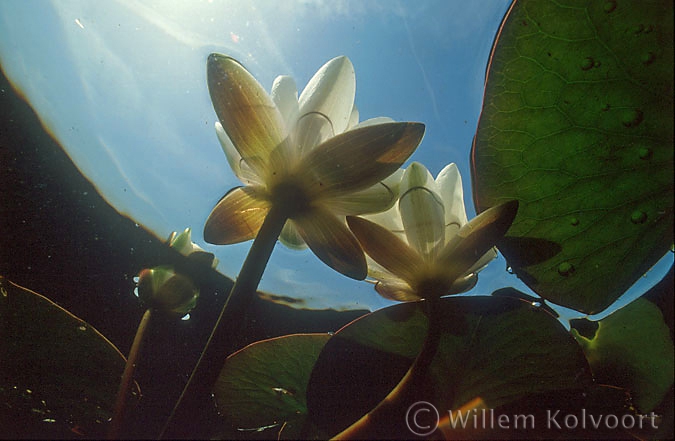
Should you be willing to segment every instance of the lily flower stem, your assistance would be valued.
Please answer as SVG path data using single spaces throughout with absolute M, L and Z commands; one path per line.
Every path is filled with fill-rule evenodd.
M 117 393 L 113 415 L 108 432 L 108 439 L 119 439 L 122 428 L 127 399 L 129 395 L 133 380 L 134 373 L 137 363 L 145 338 L 152 314 L 152 309 L 148 308 L 145 312 L 139 324 L 130 350 Z
M 232 337 L 238 332 L 242 317 L 256 292 L 266 266 L 288 216 L 286 207 L 276 204 L 271 207 L 252 245 L 226 301 L 204 349 L 182 393 L 161 433 L 159 438 L 189 438 L 195 436 L 194 430 L 199 430 L 200 426 L 195 410 L 207 403 L 211 402 L 211 392 L 227 356 L 232 351 Z
M 372 410 L 346 429 L 332 438 L 336 440 L 352 440 L 385 438 L 390 435 L 400 437 L 401 433 L 388 433 L 390 429 L 398 430 L 397 422 L 403 424 L 405 420 L 405 413 L 409 407 L 416 399 L 415 394 L 422 390 L 428 390 L 423 387 L 427 377 L 429 367 L 436 354 L 440 340 L 441 332 L 441 315 L 439 311 L 439 297 L 433 297 L 424 301 L 425 310 L 428 320 L 428 328 L 426 337 L 421 350 L 412 365 L 397 386 Z

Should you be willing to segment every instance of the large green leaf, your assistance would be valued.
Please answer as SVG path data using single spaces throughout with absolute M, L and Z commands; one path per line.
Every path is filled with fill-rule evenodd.
M 100 438 L 104 436 L 125 362 L 124 356 L 111 343 L 94 328 L 41 295 L 14 284 L 0 276 L 0 370 L 3 376 L 0 385 L 0 425 L 3 437 L 56 438 L 83 436 L 90 438 Z
M 669 331 L 658 308 L 648 300 L 640 298 L 599 322 L 595 336 L 591 339 L 584 337 L 573 328 L 572 332 L 584 349 L 596 379 L 601 383 L 623 387 L 631 391 L 635 403 L 641 412 L 646 413 L 652 411 L 663 399 L 668 390 L 672 387 L 674 363 L 673 346 Z
M 471 297 L 443 298 L 439 305 L 443 323 L 441 339 L 427 377 L 427 386 L 413 400 L 432 402 L 440 412 L 461 407 L 479 396 L 488 408 L 493 409 L 534 394 L 583 388 L 590 384 L 590 373 L 581 348 L 554 317 L 528 302 L 513 298 Z M 307 391 L 309 415 L 317 426 L 328 433 L 337 433 L 376 406 L 402 378 L 419 351 L 426 332 L 427 320 L 421 309 L 422 302 L 395 305 L 375 312 L 356 320 L 338 332 L 329 340 L 316 363 Z M 402 425 L 402 420 L 391 422 L 392 427 Z
M 229 425 L 239 431 L 260 432 L 269 429 L 276 433 L 290 425 L 296 430 L 300 430 L 307 414 L 305 392 L 312 368 L 321 350 L 330 337 L 330 334 L 295 334 L 256 342 L 231 355 L 227 360 L 217 380 L 214 391 L 219 411 L 223 414 Z M 231 431 L 226 437 L 233 436 Z
M 479 211 L 512 198 L 521 201 L 518 214 L 500 249 L 518 276 L 545 299 L 588 313 L 601 311 L 614 301 L 667 251 L 673 242 L 673 0 L 655 0 L 642 2 L 550 0 L 519 0 L 512 6 L 497 37 L 490 62 L 484 103 L 472 154 L 474 197 Z

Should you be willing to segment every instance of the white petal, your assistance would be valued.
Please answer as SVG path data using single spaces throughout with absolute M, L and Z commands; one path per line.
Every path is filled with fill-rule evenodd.
M 325 206 L 338 215 L 356 215 L 382 212 L 391 208 L 396 201 L 398 196 L 397 189 L 389 187 L 386 182 L 383 181 L 375 185 L 364 190 L 329 199 L 324 202 Z
M 385 123 L 351 130 L 331 138 L 311 151 L 303 158 L 299 168 L 307 173 L 306 177 L 307 187 L 312 197 L 324 196 L 333 197 L 350 192 L 363 190 L 392 175 L 413 152 L 420 142 L 424 134 L 424 125 L 420 123 Z
M 356 106 L 357 105 L 354 105 L 351 112 L 347 128 L 344 131 L 349 130 L 357 125 L 359 121 L 359 112 Z
M 434 192 L 435 182 L 426 168 L 421 164 L 414 162 L 406 170 L 401 183 L 401 195 L 399 201 L 399 208 L 408 243 L 429 260 L 434 260 L 436 256 L 445 246 L 444 207 L 439 195 Z
M 279 237 L 280 242 L 289 248 L 297 250 L 307 249 L 307 245 L 302 238 L 299 233 L 295 225 L 294 221 L 289 219 L 284 226 L 281 233 Z
M 356 84 L 354 68 L 350 60 L 344 56 L 339 56 L 325 63 L 310 80 L 299 98 L 300 117 L 311 112 L 323 115 L 330 122 L 334 134 L 342 133 L 347 128 L 353 108 Z
M 360 217 L 348 216 L 347 223 L 366 253 L 381 266 L 399 278 L 411 283 L 414 283 L 424 266 L 421 258 L 418 253 L 404 242 L 398 239 L 392 232 L 381 226 Z
M 446 241 L 453 237 L 461 227 L 468 222 L 463 197 L 463 190 L 461 176 L 455 163 L 450 163 L 440 172 L 436 179 L 438 190 L 444 205 L 445 213 L 446 237 Z
M 497 257 L 497 253 L 495 248 L 493 248 L 488 251 L 482 256 L 478 260 L 473 266 L 466 271 L 466 273 L 477 273 L 483 269 L 493 260 Z
M 224 196 L 212 210 L 205 224 L 203 237 L 206 242 L 221 245 L 237 243 L 253 239 L 257 234 L 269 210 L 269 203 L 266 199 L 264 190 L 253 186 L 247 186 L 233 189 Z
M 298 117 L 299 110 L 298 99 L 298 94 L 295 82 L 291 76 L 278 76 L 274 81 L 271 91 L 271 97 L 279 110 L 290 133 L 293 130 Z
M 401 280 L 388 280 L 378 282 L 375 287 L 376 291 L 382 296 L 391 300 L 404 302 L 409 301 L 417 301 L 421 299 L 408 284 Z
M 218 120 L 215 124 L 215 128 L 218 139 L 225 154 L 228 162 L 231 168 L 239 180 L 243 183 L 249 185 L 257 185 L 261 184 L 261 180 L 243 160 L 230 139 L 227 135 L 220 122 Z
M 283 150 L 283 144 L 287 143 L 288 133 L 282 117 L 273 101 L 261 85 L 239 62 L 230 57 L 218 54 L 210 54 L 207 63 L 207 76 L 209 92 L 217 115 L 222 126 L 238 152 L 251 169 L 261 176 L 277 172 L 278 164 L 270 164 L 271 152 Z
M 358 241 L 344 223 L 329 211 L 319 207 L 314 207 L 293 220 L 300 234 L 308 246 L 317 257 L 333 269 L 347 276 L 357 280 L 363 280 L 367 274 L 367 266 L 365 256 Z
M 350 128 L 350 130 L 353 129 L 360 128 L 373 125 L 388 123 L 394 122 L 396 121 L 391 118 L 387 117 L 374 117 L 376 118 L 371 118 L 363 121 Z

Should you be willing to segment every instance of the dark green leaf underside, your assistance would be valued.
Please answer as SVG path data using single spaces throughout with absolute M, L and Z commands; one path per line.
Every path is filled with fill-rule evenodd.
M 516 401 L 532 394 L 581 388 L 589 384 L 590 378 L 586 361 L 580 347 L 554 317 L 522 300 L 510 298 L 472 296 L 442 299 L 441 306 L 444 326 L 438 351 L 431 365 L 429 379 L 431 386 L 414 399 L 433 402 L 438 409 L 456 409 L 477 397 L 481 397 L 490 409 Z M 336 433 L 370 410 L 400 381 L 421 347 L 427 324 L 419 303 L 405 303 L 382 309 L 356 320 L 341 330 L 327 343 L 316 364 L 308 389 L 309 415 L 318 426 L 330 433 Z
M 104 435 L 125 363 L 124 357 L 110 342 L 91 326 L 44 297 L 10 282 L 0 276 L 0 325 L 2 330 L 0 344 L 0 364 L 4 380 L 0 385 L 0 399 L 2 403 L 0 418 L 4 425 L 10 424 L 20 431 L 15 435 L 43 438 L 73 437 L 77 435 L 98 438 Z M 15 433 L 8 427 L 3 427 L 11 433 Z
M 618 1 L 520 0 L 513 6 L 504 23 L 493 50 L 489 68 L 485 99 L 472 154 L 474 197 L 479 211 L 513 198 L 520 201 L 519 214 L 500 249 L 522 281 L 549 300 L 588 313 L 600 312 L 615 300 L 671 247 L 673 234 L 673 1 L 654 0 L 636 4 Z
M 598 382 L 622 387 L 631 391 L 635 403 L 643 414 L 650 412 L 659 404 L 673 384 L 673 372 L 674 366 L 673 345 L 668 328 L 658 307 L 646 299 L 640 298 L 599 322 L 597 332 L 592 339 L 585 338 L 573 329 L 573 334 L 583 347 Z
M 330 334 L 297 334 L 256 342 L 235 353 L 228 358 L 215 386 L 214 391 L 219 410 L 225 417 L 229 425 L 239 430 L 256 430 L 268 427 L 277 432 L 286 424 L 302 425 L 307 413 L 305 393 L 312 368 L 321 350 L 330 337 Z

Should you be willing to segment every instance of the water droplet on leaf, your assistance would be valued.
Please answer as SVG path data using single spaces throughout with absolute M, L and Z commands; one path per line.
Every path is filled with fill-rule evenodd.
M 594 65 L 594 59 L 591 57 L 587 57 L 583 59 L 580 66 L 582 70 L 586 71 L 591 69 Z
M 608 0 L 605 4 L 603 8 L 606 13 L 610 13 L 614 11 L 616 9 L 617 5 L 617 4 L 616 0 Z
M 647 219 L 647 215 L 644 211 L 640 210 L 635 210 L 631 215 L 631 222 L 635 224 L 640 224 L 644 223 Z
M 575 270 L 574 266 L 571 263 L 567 262 L 562 262 L 558 267 L 558 273 L 562 276 L 566 276 L 564 277 L 571 275 Z
M 639 109 L 634 109 L 630 110 L 623 111 L 622 118 L 622 124 L 626 127 L 635 127 L 639 125 L 643 121 L 644 117 L 644 113 Z
M 652 52 L 650 51 L 642 56 L 641 60 L 644 65 L 648 65 L 653 63 L 655 61 L 656 55 Z
M 580 222 L 578 218 L 574 217 L 572 217 L 570 221 L 570 223 L 572 226 L 576 226 L 579 225 Z
M 641 147 L 638 152 L 639 154 L 640 159 L 644 160 L 649 159 L 652 157 L 652 150 L 648 148 L 645 147 Z

